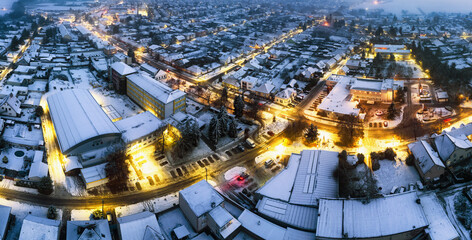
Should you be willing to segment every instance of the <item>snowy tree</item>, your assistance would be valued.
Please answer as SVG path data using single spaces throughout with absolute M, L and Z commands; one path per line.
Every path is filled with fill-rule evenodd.
M 309 128 L 308 127 L 304 135 L 304 137 L 305 141 L 309 144 L 311 144 L 317 141 L 318 139 L 318 131 L 317 127 L 312 124 L 311 124 Z
M 221 94 L 220 100 L 221 106 L 226 106 L 226 103 L 228 99 L 228 91 L 226 87 L 224 87 Z
M 234 119 L 231 119 L 230 123 L 229 121 L 228 136 L 232 138 L 236 138 L 237 136 L 237 127 L 235 122 Z
M 234 100 L 234 113 L 237 118 L 239 118 L 243 116 L 243 115 L 245 104 L 243 100 L 242 96 L 236 96 Z
M 211 120 L 209 125 L 208 134 L 208 139 L 214 144 L 216 144 L 217 143 L 220 136 L 220 131 L 219 122 L 216 116 L 214 116 Z
M 219 136 L 221 137 L 225 136 L 228 130 L 228 122 L 229 118 L 227 114 L 226 109 L 223 105 L 220 109 L 220 113 L 219 111 L 217 118 L 218 116 L 219 128 Z
M 397 114 L 397 113 L 394 103 L 392 102 L 387 111 L 387 119 L 391 120 L 395 119 L 395 118 Z
M 191 120 L 189 124 L 188 130 L 189 132 L 188 134 L 192 144 L 196 147 L 197 146 L 200 139 L 201 134 L 200 131 L 198 124 L 196 120 Z
M 50 206 L 48 209 L 47 216 L 48 219 L 56 219 L 57 217 L 57 210 L 54 206 Z

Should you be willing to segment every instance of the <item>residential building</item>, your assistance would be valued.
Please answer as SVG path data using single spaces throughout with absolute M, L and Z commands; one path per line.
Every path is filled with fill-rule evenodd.
M 223 204 L 224 200 L 222 196 L 220 196 L 218 192 L 216 192 L 210 184 L 204 180 L 202 180 L 197 183 L 179 192 L 179 205 L 185 216 L 188 220 L 197 233 L 201 231 L 208 225 L 208 213 L 217 207 Z
M 61 221 L 57 220 L 53 220 L 41 217 L 31 215 L 27 215 L 23 222 L 19 236 L 19 240 L 40 240 L 44 239 L 53 240 L 59 240 L 59 233 Z
M 17 99 L 18 98 L 11 93 L 10 94 L 4 97 L 0 101 L 0 115 L 8 116 L 12 117 L 16 117 L 20 116 L 22 109 L 20 108 L 21 104 L 21 102 Z
M 67 221 L 67 227 L 66 240 L 84 240 L 88 239 L 93 240 L 113 240 L 110 230 L 109 224 L 106 219 L 99 219 L 101 220 L 77 221 Z
M 7 206 L 0 205 L 0 240 L 5 240 L 6 238 L 8 228 L 9 230 L 9 225 L 11 217 L 11 212 L 12 208 Z
M 145 110 L 149 111 L 159 118 L 163 119 L 167 118 L 173 114 L 181 111 L 185 111 L 186 107 L 186 93 L 179 90 L 174 90 L 154 79 L 142 74 L 132 74 L 127 77 L 127 95 Z
M 456 168 L 461 168 L 460 164 L 461 165 L 466 165 L 465 162 L 470 160 L 472 156 L 472 142 L 463 134 L 455 135 L 445 132 L 440 135 L 434 137 L 434 143 L 438 153 L 443 162 L 445 162 L 447 167 Z
M 117 218 L 118 226 L 118 231 L 120 239 L 133 240 L 165 240 L 155 214 L 148 211 L 143 211 L 143 212 L 123 217 Z
M 415 166 L 423 180 L 423 181 L 428 182 L 432 181 L 433 179 L 438 178 L 444 173 L 445 167 L 438 154 L 427 141 L 421 139 L 420 141 L 409 144 L 408 147 L 410 151 L 413 155 L 415 159 Z

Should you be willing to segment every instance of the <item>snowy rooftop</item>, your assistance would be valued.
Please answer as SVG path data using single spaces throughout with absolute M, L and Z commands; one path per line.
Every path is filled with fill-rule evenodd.
M 190 208 L 197 217 L 201 216 L 206 213 L 210 211 L 215 207 L 221 204 L 224 200 L 219 194 L 209 183 L 204 180 L 202 180 L 197 183 L 185 189 L 180 191 L 180 195 L 188 204 Z
M 136 240 L 140 240 L 145 239 L 144 236 L 145 234 L 152 235 L 151 233 L 163 234 L 162 233 L 157 220 L 155 214 L 148 211 L 139 213 L 123 217 L 117 219 L 119 226 L 119 228 L 121 239 Z
M 439 154 L 442 160 L 446 161 L 455 150 L 457 148 L 463 149 L 467 149 L 472 148 L 472 144 L 467 138 L 464 134 L 457 134 L 454 136 L 447 133 L 444 133 L 434 138 L 434 141 Z
M 141 113 L 131 117 L 118 121 L 114 123 L 119 130 L 122 134 L 122 138 L 126 144 L 134 141 L 150 134 L 165 126 L 165 124 L 158 118 L 150 112 L 146 110 L 146 112 Z
M 333 173 L 338 165 L 338 153 L 329 151 L 319 150 L 305 150 L 298 154 L 292 154 L 289 161 L 287 168 L 267 182 L 267 183 L 256 192 L 259 194 L 271 198 L 281 200 L 293 204 L 309 206 L 317 206 L 317 199 L 327 197 L 338 197 L 338 181 L 333 177 Z
M 105 167 L 107 163 L 102 163 L 104 164 L 97 165 L 92 167 L 84 168 L 80 170 L 83 177 L 86 183 L 91 183 L 106 178 Z
M 429 224 L 427 231 L 431 240 L 445 240 L 460 239 L 459 235 L 450 221 L 447 215 L 438 199 L 434 193 L 430 193 L 425 195 L 420 196 L 422 206 L 425 214 L 428 220 Z
M 105 218 L 100 220 L 82 221 L 67 221 L 67 239 L 92 240 L 112 240 L 111 234 L 108 222 Z
M 122 62 L 116 62 L 111 65 L 111 68 L 119 74 L 123 76 L 129 75 L 137 72 L 136 71 L 136 70 L 126 64 Z
M 174 90 L 170 88 L 164 84 L 148 76 L 140 74 L 134 74 L 127 77 L 129 81 L 139 87 L 145 91 L 151 96 L 153 96 L 160 101 L 165 104 L 169 103 L 173 101 L 186 95 L 186 93 L 182 91 L 178 90 Z
M 340 79 L 336 85 L 331 91 L 324 99 L 318 107 L 318 109 L 330 112 L 341 113 L 339 114 L 349 115 L 353 114 L 358 115 L 360 110 L 356 108 L 358 102 L 352 102 L 350 98 L 351 98 L 349 86 L 350 82 L 352 78 L 348 77 L 344 77 Z
M 382 89 L 383 81 L 381 80 L 369 80 L 357 79 L 352 86 L 351 89 L 357 90 L 370 91 L 380 92 Z
M 424 173 L 428 172 L 434 165 L 437 165 L 441 167 L 445 167 L 441 160 L 440 159 L 437 152 L 435 151 L 429 143 L 423 140 L 420 141 L 416 142 L 415 142 L 408 145 L 408 147 L 417 160 L 418 159 L 421 170 Z
M 81 89 L 74 89 L 61 91 L 47 97 L 48 107 L 61 150 L 64 153 L 70 152 L 73 148 L 87 140 L 105 135 L 121 134 L 105 113 L 89 91 Z
M 259 213 L 270 218 L 274 219 L 278 221 L 294 227 L 308 231 L 316 231 L 316 226 L 318 210 L 313 207 L 303 206 L 294 204 L 290 204 L 286 202 L 274 199 L 263 197 L 257 204 L 256 208 L 257 208 Z
M 6 237 L 6 233 L 8 222 L 12 208 L 7 206 L 0 205 L 0 239 L 5 239 Z
M 319 237 L 336 239 L 349 238 L 372 238 L 388 236 L 428 227 L 428 221 L 421 205 L 417 201 L 418 197 L 415 191 L 401 194 L 389 195 L 385 197 L 373 199 L 368 203 L 364 203 L 361 199 L 320 199 L 319 213 L 316 236 Z
M 271 222 L 253 213 L 248 210 L 244 210 L 242 214 L 240 215 L 238 219 L 241 223 L 243 227 L 253 234 L 262 239 L 283 240 L 286 233 L 286 229 Z
M 222 229 L 220 232 L 221 236 L 226 239 L 226 238 L 234 232 L 241 225 L 239 221 L 235 219 L 234 218 L 227 210 L 220 206 L 218 206 L 209 212 L 209 216 L 213 219 L 220 229 Z
M 51 220 L 46 218 L 38 217 L 32 215 L 28 215 L 23 221 L 19 238 L 20 240 L 43 239 L 58 239 L 59 235 L 59 231 L 60 221 L 56 220 Z

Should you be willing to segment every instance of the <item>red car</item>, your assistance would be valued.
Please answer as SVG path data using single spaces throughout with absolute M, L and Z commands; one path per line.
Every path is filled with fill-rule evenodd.
M 271 137 L 275 135 L 272 131 L 268 131 L 267 134 L 271 136 Z

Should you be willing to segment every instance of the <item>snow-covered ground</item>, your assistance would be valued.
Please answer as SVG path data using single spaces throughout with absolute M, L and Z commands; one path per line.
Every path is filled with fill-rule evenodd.
M 461 106 L 459 107 L 466 108 L 472 108 L 472 101 L 470 100 L 469 101 L 465 101 L 459 105 Z
M 412 166 L 408 166 L 402 161 L 397 160 L 397 161 L 384 160 L 380 160 L 380 169 L 373 172 L 374 177 L 377 181 L 377 186 L 382 188 L 380 192 L 384 194 L 390 194 L 390 192 L 394 186 L 401 187 L 405 187 L 406 190 L 408 190 L 408 184 L 416 184 L 417 181 L 421 179 L 416 169 Z
M 9 232 L 8 230 L 7 240 L 14 240 L 18 239 L 23 221 L 26 216 L 30 214 L 35 216 L 47 218 L 47 212 L 48 208 L 44 207 L 31 205 L 23 203 L 16 202 L 0 198 L 0 205 L 12 207 L 12 214 L 16 216 L 15 223 L 11 225 Z M 57 218 L 58 220 L 62 218 L 62 209 L 57 209 L 58 216 Z
M 92 212 L 95 210 L 91 209 L 73 209 L 75 210 L 71 210 L 71 221 L 86 221 L 91 219 Z
M 459 191 L 454 194 L 446 197 L 444 197 L 444 199 L 446 206 L 446 212 L 450 220 L 461 235 L 462 239 L 467 240 L 471 240 L 471 237 L 467 230 L 460 222 L 457 218 L 456 214 L 455 213 L 454 200 L 458 194 L 462 194 L 463 193 Z
M 88 194 L 84 187 L 82 182 L 78 182 L 81 181 L 81 180 L 76 177 L 66 176 L 66 184 L 65 186 L 67 190 L 71 195 L 76 196 L 87 196 Z
M 92 87 L 93 86 L 97 87 L 99 84 L 97 80 L 93 74 L 86 68 L 81 68 L 83 69 L 70 69 L 69 71 L 73 81 L 74 85 L 75 85 L 79 88 L 88 89 Z
M 178 193 L 174 193 L 163 197 L 152 199 L 147 201 L 134 204 L 115 208 L 115 211 L 117 218 L 130 215 L 142 212 L 146 210 L 157 213 L 164 211 L 173 207 L 174 206 L 178 205 Z
M 38 194 L 38 193 L 37 189 L 30 188 L 24 187 L 15 186 L 15 182 L 12 180 L 6 179 L 2 179 L 4 180 L 0 181 L 0 188 L 6 189 L 10 189 L 12 190 L 26 192 L 31 193 Z
M 8 169 L 13 170 L 19 171 L 26 170 L 25 165 L 25 158 L 33 159 L 34 154 L 34 150 L 28 150 L 21 148 L 11 147 L 13 148 L 7 148 L 3 150 L 2 151 L 0 155 L 0 167 Z M 4 157 L 7 157 L 8 161 L 7 163 L 4 163 L 3 160 Z

